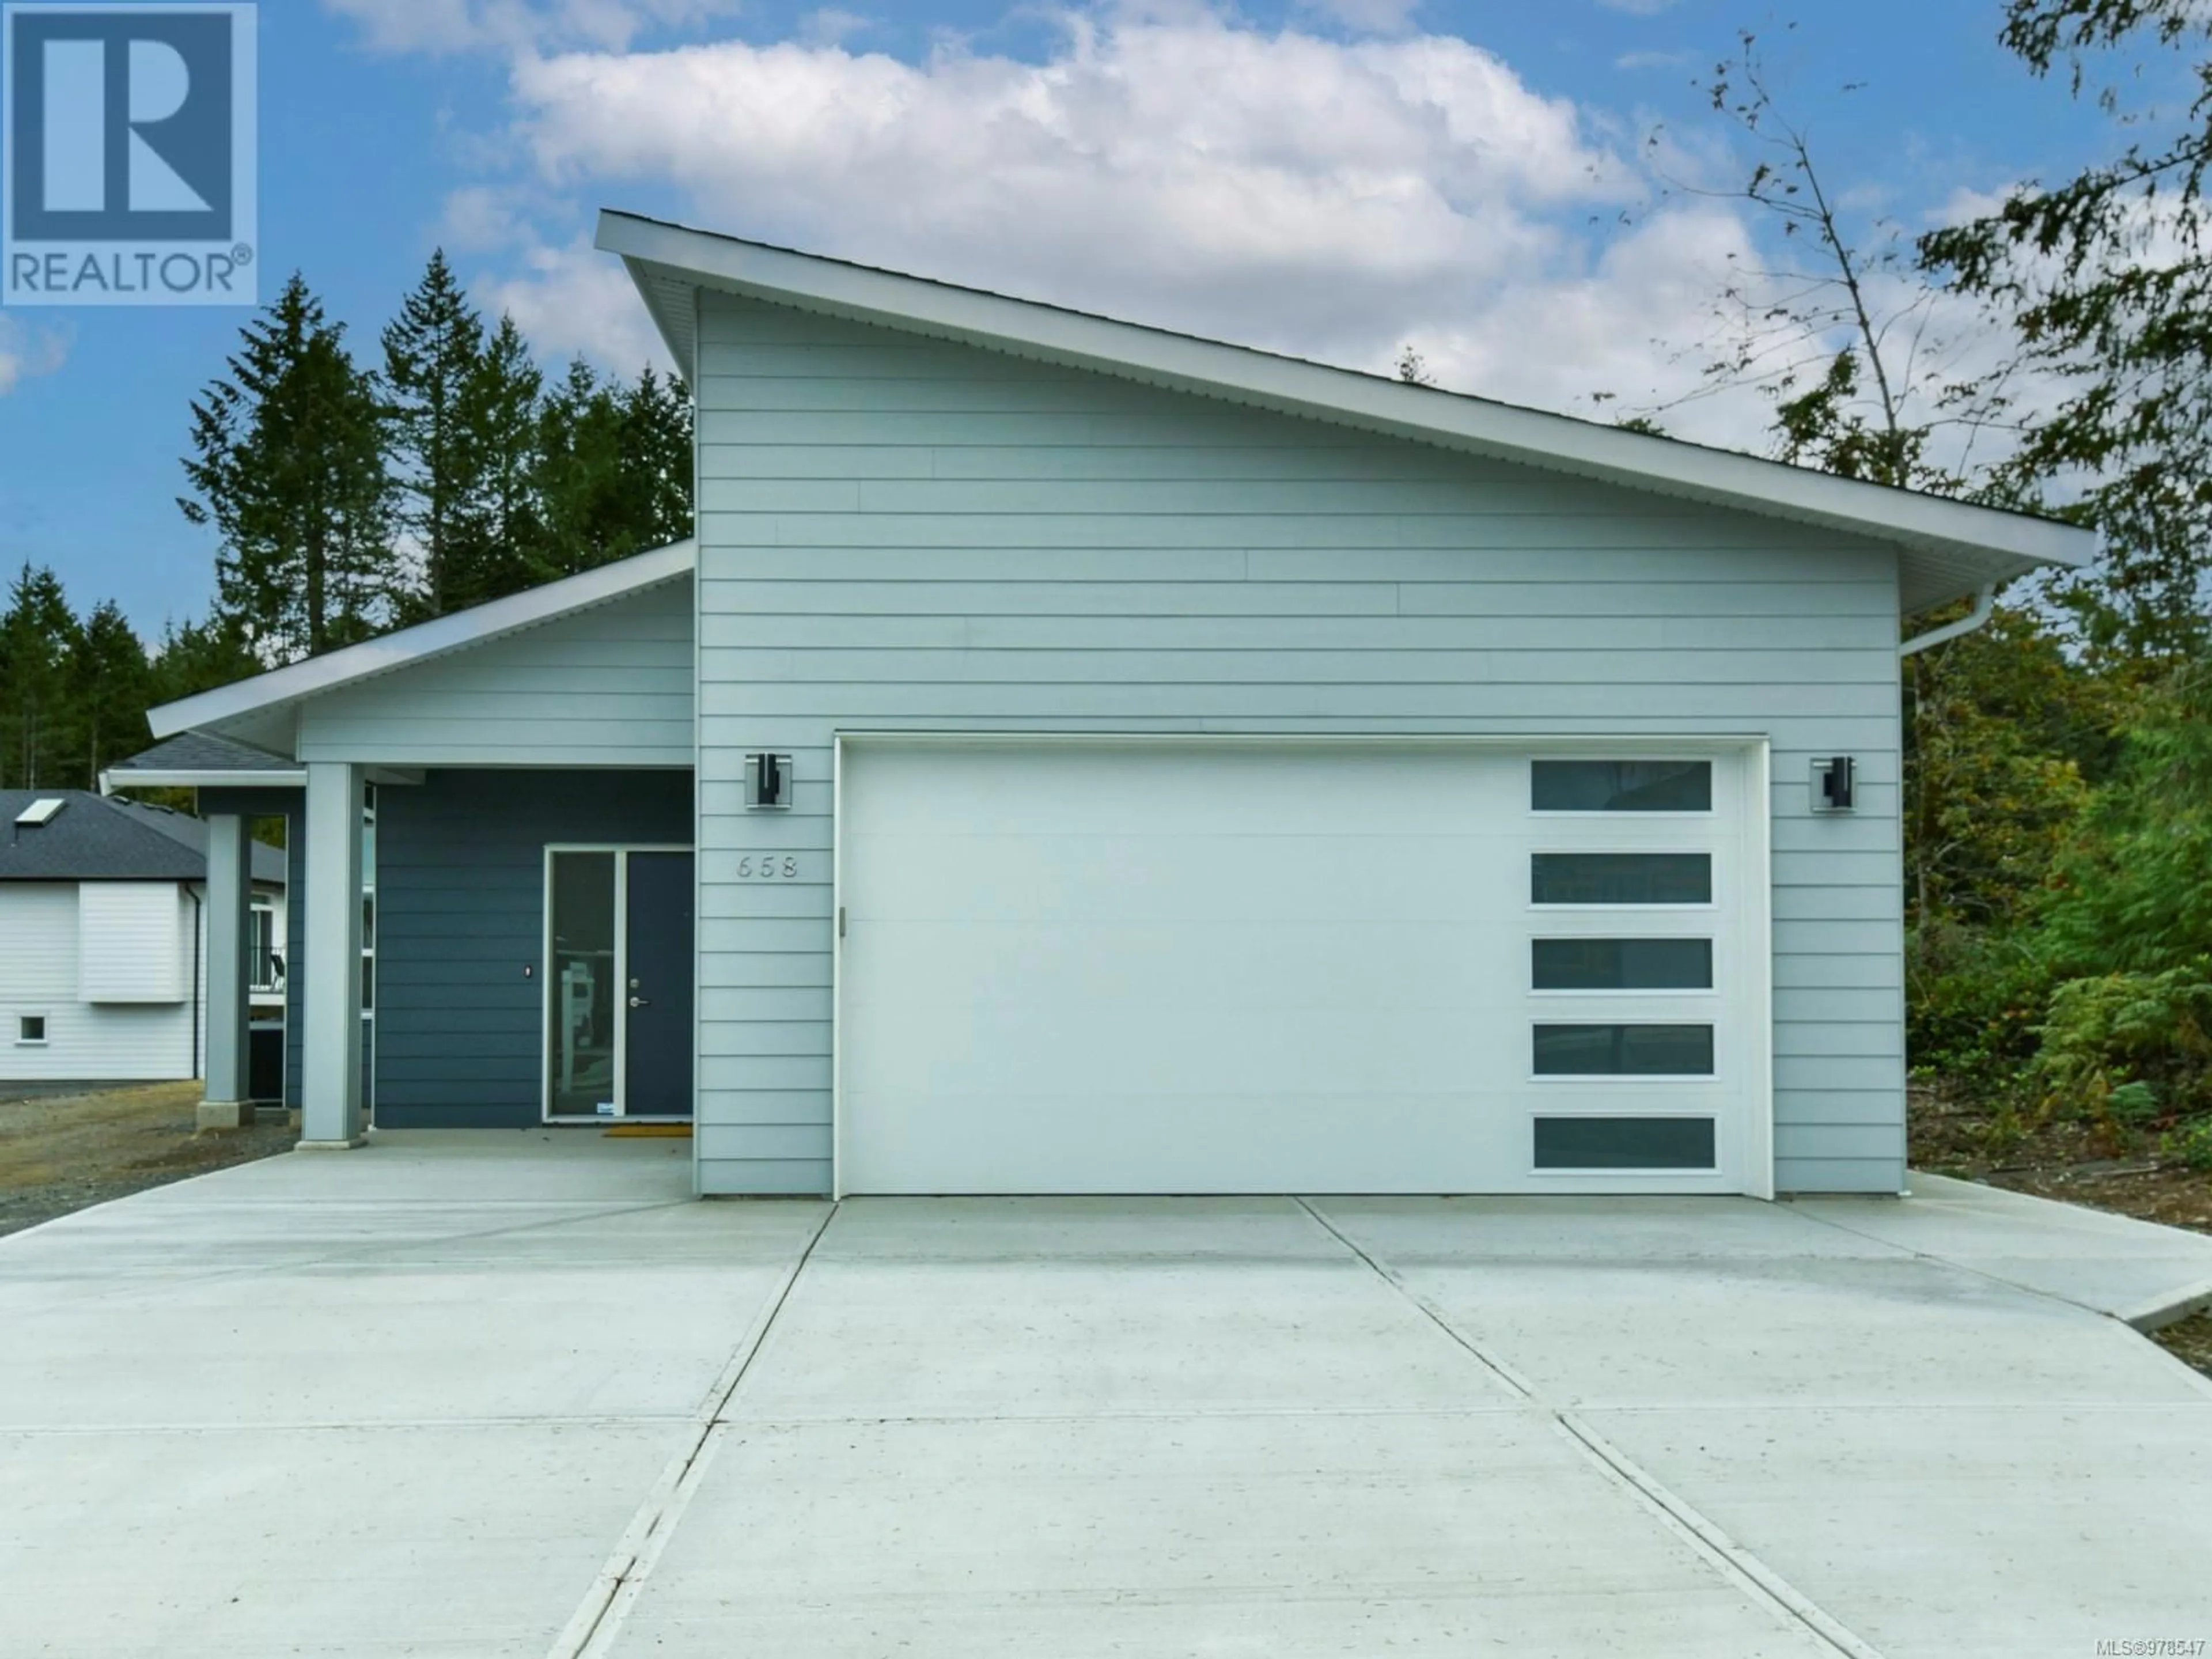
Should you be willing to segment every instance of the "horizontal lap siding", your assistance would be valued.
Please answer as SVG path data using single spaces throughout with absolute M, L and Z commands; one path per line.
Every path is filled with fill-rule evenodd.
M 830 1183 L 832 743 L 841 728 L 1325 734 L 1765 734 L 1772 743 L 1778 1183 L 1784 1189 L 1898 1189 L 1904 1148 L 1895 556 L 1889 549 L 1189 396 L 760 305 L 707 296 L 702 319 L 698 616 L 701 880 L 701 1179 L 706 1191 L 823 1191 Z M 742 756 L 766 747 L 793 755 L 798 788 L 788 815 L 743 811 Z M 1809 813 L 1810 763 L 1841 752 L 1857 759 L 1861 808 L 1845 818 Z M 740 881 L 737 860 L 768 850 L 797 860 L 790 881 Z
M 79 999 L 79 884 L 58 882 L 0 882 L 0 1081 L 173 1079 L 191 1076 L 198 1051 L 193 1022 L 201 1005 L 197 999 L 152 1004 L 92 1004 Z M 45 1044 L 20 1045 L 20 1019 L 27 1014 L 46 1019 Z M 168 884 L 165 902 L 180 907 L 179 924 L 189 930 L 192 905 L 175 884 Z
M 403 766 L 690 766 L 693 758 L 693 598 L 689 580 L 678 580 L 443 659 L 309 702 L 303 706 L 298 753 L 302 760 L 347 760 Z
M 383 786 L 378 796 L 374 1113 L 380 1127 L 521 1127 L 539 1122 L 543 1109 L 544 847 L 554 842 L 690 844 L 693 824 L 692 780 L 686 772 L 493 770 L 431 771 L 421 786 Z

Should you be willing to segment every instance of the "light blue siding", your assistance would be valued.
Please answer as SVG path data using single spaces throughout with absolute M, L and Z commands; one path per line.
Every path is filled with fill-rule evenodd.
M 1778 1185 L 1784 1190 L 1897 1190 L 1903 1181 L 1902 930 L 1899 860 L 1898 556 L 1892 548 L 1203 398 L 749 301 L 702 297 L 698 684 L 701 912 L 700 1180 L 708 1192 L 824 1191 L 830 1183 L 831 752 L 837 730 L 932 728 L 1249 733 L 1765 735 L 1772 744 Z M 746 814 L 738 787 L 744 753 L 769 746 L 795 756 L 798 793 L 790 814 Z M 1862 806 L 1848 818 L 1810 813 L 1809 762 L 1839 752 L 1858 761 Z M 799 880 L 769 886 L 734 879 L 738 858 L 771 848 L 801 860 Z
M 296 752 L 301 760 L 339 759 L 403 766 L 690 766 L 693 756 L 693 599 L 690 582 L 678 580 L 478 647 L 311 700 L 301 709 Z

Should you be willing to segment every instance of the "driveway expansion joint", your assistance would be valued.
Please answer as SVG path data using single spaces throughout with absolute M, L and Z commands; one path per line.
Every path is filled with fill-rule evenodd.
M 690 1420 L 691 1431 L 685 1447 L 672 1458 L 632 1517 L 584 1598 L 553 1643 L 548 1659 L 594 1659 L 609 1652 L 653 1567 L 675 1531 L 708 1463 L 726 1411 L 841 1205 L 833 1202 L 826 1208 L 804 1246 L 784 1273 Z
M 1882 1656 L 1689 1504 L 1568 1412 L 1546 1400 L 1534 1384 L 1455 1327 L 1442 1313 L 1301 1196 L 1295 1200 L 1316 1224 L 1502 1384 L 1547 1417 L 1607 1482 L 1650 1514 L 1743 1595 L 1786 1624 L 1794 1623 L 1846 1659 L 1882 1659 Z

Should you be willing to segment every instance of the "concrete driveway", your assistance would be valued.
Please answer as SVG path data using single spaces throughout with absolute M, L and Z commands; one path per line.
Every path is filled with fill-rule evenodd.
M 2114 1318 L 2212 1288 L 2212 1241 L 1944 1182 L 1907 1202 L 1514 1200 L 688 1201 L 687 1144 L 520 1133 L 393 1137 L 353 1156 L 292 1155 L 141 1195 L 0 1242 L 0 1644 L 6 1655 L 917 1656 L 1685 1655 L 2083 1656 L 2106 1642 L 2212 1639 L 2212 1387 Z

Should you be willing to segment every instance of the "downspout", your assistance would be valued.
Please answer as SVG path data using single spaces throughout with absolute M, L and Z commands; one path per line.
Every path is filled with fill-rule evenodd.
M 1957 621 L 1905 640 L 1897 648 L 1900 659 L 1911 656 L 1925 649 L 1978 630 L 1986 624 L 1993 614 L 1996 582 L 1985 583 L 1978 590 L 1972 608 L 1966 617 Z
M 197 1079 L 201 1077 L 199 1037 L 201 1027 L 202 972 L 203 953 L 205 947 L 203 896 L 187 884 L 186 890 L 195 907 L 194 935 L 191 948 L 192 969 L 192 1000 L 190 1020 L 191 1077 Z

